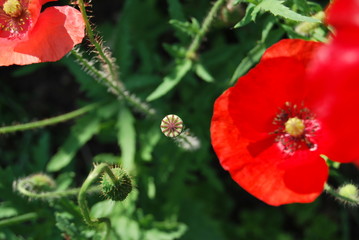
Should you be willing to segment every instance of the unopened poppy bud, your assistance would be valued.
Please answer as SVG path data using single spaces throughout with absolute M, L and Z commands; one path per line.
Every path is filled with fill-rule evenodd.
M 357 187 L 353 184 L 346 184 L 338 188 L 338 194 L 347 199 L 352 201 L 348 201 L 341 199 L 341 200 L 351 205 L 358 205 L 359 203 L 359 191 Z
M 109 199 L 116 201 L 123 201 L 128 195 L 132 190 L 132 183 L 131 179 L 127 173 L 122 169 L 118 167 L 115 167 L 111 169 L 111 170 L 117 181 L 113 181 L 113 180 L 106 172 L 103 174 L 101 183 L 103 195 Z
M 30 176 L 27 179 L 29 190 L 30 188 L 32 192 L 36 192 L 40 193 L 41 192 L 53 191 L 56 185 L 54 180 L 49 176 L 45 174 L 41 173 L 37 173 Z

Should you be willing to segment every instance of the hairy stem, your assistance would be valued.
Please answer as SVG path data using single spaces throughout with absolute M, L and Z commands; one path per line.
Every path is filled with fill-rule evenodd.
M 10 126 L 0 127 L 0 134 L 10 133 L 12 132 L 23 131 L 31 129 L 39 128 L 44 127 L 50 125 L 52 125 L 72 119 L 77 117 L 97 108 L 100 104 L 98 103 L 93 103 L 95 104 L 88 105 L 79 109 L 65 114 L 50 118 L 38 121 Z
M 227 0 L 217 0 L 213 6 L 204 20 L 201 27 L 200 31 L 197 33 L 189 47 L 186 53 L 187 58 L 192 58 L 196 56 L 196 52 L 200 46 L 200 44 L 202 41 L 205 35 L 208 31 L 219 10 L 221 7 L 226 1 Z
M 66 190 L 60 191 L 39 192 L 34 192 L 30 190 L 29 190 L 28 186 L 29 186 L 28 180 L 29 179 L 25 178 L 17 181 L 14 186 L 17 191 L 23 195 L 28 197 L 32 199 L 36 199 L 47 200 L 72 196 L 76 196 L 80 191 L 80 188 L 74 188 Z M 100 192 L 100 188 L 99 186 L 95 186 L 87 190 L 88 195 L 89 194 L 99 192 Z
M 354 205 L 358 205 L 359 203 L 359 202 L 352 199 L 339 194 L 338 192 L 333 189 L 330 185 L 326 183 L 324 188 L 326 192 L 330 194 L 338 199 L 342 200 L 346 202 L 353 203 Z
M 84 0 L 78 0 L 78 4 L 83 18 L 85 23 L 86 31 L 88 37 L 91 43 L 93 44 L 99 55 L 106 65 L 108 65 L 111 76 L 112 81 L 117 81 L 118 75 L 116 69 L 116 67 L 114 66 L 112 61 L 107 57 L 103 48 L 101 44 L 95 39 L 95 35 L 91 27 L 88 16 L 87 15 Z
M 98 81 L 103 84 L 105 84 L 114 95 L 118 96 L 128 102 L 134 108 L 147 116 L 151 116 L 152 117 L 156 115 L 156 111 L 150 107 L 147 103 L 142 102 L 140 99 L 133 95 L 128 92 L 123 85 L 118 82 L 111 81 L 104 75 L 102 71 L 99 70 L 90 63 L 87 59 L 83 57 L 81 53 L 76 50 L 72 50 L 71 52 L 76 59 L 79 63 L 81 65 L 86 69 L 88 73 Z
M 86 223 L 91 226 L 96 226 L 100 223 L 105 223 L 106 225 L 105 235 L 103 239 L 107 239 L 109 233 L 110 227 L 110 221 L 108 218 L 104 218 L 92 219 L 90 216 L 90 212 L 86 199 L 86 193 L 90 187 L 93 182 L 100 177 L 103 172 L 106 172 L 110 177 L 114 183 L 114 185 L 117 181 L 116 177 L 113 174 L 111 170 L 108 165 L 109 164 L 104 163 L 100 163 L 102 164 L 97 165 L 93 170 L 88 176 L 82 185 L 82 186 L 78 195 L 78 203 L 80 207 L 81 211 L 82 214 Z

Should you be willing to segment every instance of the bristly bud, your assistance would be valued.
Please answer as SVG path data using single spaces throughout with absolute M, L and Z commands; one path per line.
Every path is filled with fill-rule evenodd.
M 359 205 L 359 192 L 358 187 L 353 184 L 345 184 L 340 187 L 339 187 L 337 191 L 340 196 L 344 197 L 345 198 L 340 198 L 339 200 L 350 205 L 355 206 Z M 349 200 L 344 200 L 347 199 Z
M 51 191 L 55 189 L 56 185 L 53 179 L 49 176 L 45 174 L 41 173 L 36 173 L 38 174 L 34 174 L 26 178 L 27 182 L 27 188 L 33 192 L 37 192 L 38 193 Z
M 131 179 L 127 173 L 122 169 L 118 167 L 113 167 L 115 168 L 111 168 L 111 170 L 113 174 L 116 179 L 115 183 L 112 178 L 105 172 L 102 176 L 101 187 L 102 185 L 102 192 L 105 197 L 114 201 L 121 201 L 125 200 L 128 195 L 132 190 L 132 183 Z

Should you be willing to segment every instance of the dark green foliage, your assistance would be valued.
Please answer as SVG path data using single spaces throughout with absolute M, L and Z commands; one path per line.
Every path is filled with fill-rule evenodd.
M 28 200 L 11 189 L 14 180 L 40 172 L 46 172 L 56 180 L 56 190 L 64 190 L 81 185 L 93 167 L 93 162 L 104 162 L 122 167 L 131 177 L 134 184 L 128 197 L 122 202 L 107 200 L 98 193 L 86 196 L 93 218 L 109 218 L 111 222 L 110 239 L 135 240 L 225 240 L 242 239 L 265 240 L 270 239 L 287 240 L 354 239 L 358 231 L 354 221 L 359 218 L 357 211 L 342 209 L 325 196 L 316 203 L 276 208 L 265 205 L 242 190 L 221 167 L 211 147 L 209 133 L 213 104 L 216 98 L 256 64 L 265 50 L 281 38 L 296 37 L 308 39 L 325 39 L 327 29 L 321 24 L 305 37 L 295 32 L 295 27 L 302 21 L 315 21 L 310 16 L 321 9 L 320 5 L 301 0 L 288 1 L 270 0 L 236 1 L 239 19 L 225 22 L 219 13 L 195 54 L 190 56 L 186 55 L 193 38 L 199 31 L 203 20 L 213 4 L 207 0 L 134 0 L 116 1 L 93 1 L 93 19 L 97 25 L 97 29 L 119 66 L 121 80 L 126 88 L 143 101 L 147 100 L 158 113 L 152 116 L 146 116 L 122 99 L 109 92 L 108 88 L 88 75 L 70 54 L 59 62 L 17 67 L 1 67 L 0 98 L 0 121 L 5 125 L 50 117 L 96 102 L 101 106 L 79 118 L 47 128 L 0 136 L 0 239 L 8 240 L 17 239 L 99 239 L 103 234 L 104 226 L 93 229 L 84 223 L 75 196 L 47 201 Z M 201 148 L 190 153 L 180 148 L 160 132 L 160 121 L 166 114 L 176 114 L 182 118 L 186 127 L 201 141 Z M 1 221 L 33 212 L 35 217 L 9 225 L 1 226 Z M 79 49 L 88 49 L 86 42 Z M 229 11 L 224 4 L 222 11 Z M 123 195 L 114 200 L 123 200 Z M 92 59 L 95 66 L 100 65 Z

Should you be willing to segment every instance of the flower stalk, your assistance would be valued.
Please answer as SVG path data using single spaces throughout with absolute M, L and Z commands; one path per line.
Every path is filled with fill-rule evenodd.
M 59 191 L 43 191 L 39 192 L 35 191 L 32 189 L 31 176 L 15 181 L 13 185 L 15 190 L 21 194 L 22 195 L 27 197 L 31 199 L 42 200 L 49 201 L 49 200 L 76 196 L 80 192 L 80 188 L 73 188 L 65 190 Z M 100 193 L 100 188 L 99 186 L 95 186 L 93 187 L 92 187 L 87 190 L 87 194 Z
M 192 59 L 196 57 L 196 52 L 200 46 L 201 43 L 204 37 L 208 31 L 212 23 L 221 7 L 226 1 L 227 0 L 217 0 L 202 23 L 200 31 L 197 33 L 189 47 L 186 53 L 186 57 L 190 59 Z
M 356 197 L 350 196 L 342 191 L 340 191 L 344 188 L 342 187 L 349 186 L 347 185 L 341 187 L 337 190 L 334 190 L 333 187 L 326 183 L 324 189 L 327 193 L 331 195 L 337 199 L 343 202 L 353 206 L 358 206 L 359 204 L 358 194 L 358 190 L 356 187 L 355 192 Z M 355 186 L 351 184 L 348 184 L 352 186 Z M 352 195 L 351 193 L 350 195 Z
M 104 174 L 107 174 L 111 180 L 113 185 L 122 187 L 121 182 L 122 181 L 121 177 L 117 177 L 111 169 L 108 164 L 104 163 L 95 166 L 93 170 L 88 176 L 82 185 L 79 192 L 78 197 L 78 203 L 85 222 L 90 226 L 95 227 L 102 223 L 105 223 L 105 234 L 103 237 L 104 240 L 107 239 L 110 231 L 111 224 L 109 218 L 97 218 L 93 219 L 90 215 L 90 211 L 86 199 L 86 194 L 90 188 L 91 184 L 100 177 Z M 125 195 L 127 196 L 129 192 Z
M 98 103 L 94 103 L 81 108 L 71 112 L 54 117 L 38 121 L 10 126 L 0 127 L 0 134 L 3 134 L 27 130 L 32 129 L 40 128 L 66 121 L 67 121 L 80 116 L 95 109 L 102 104 Z

